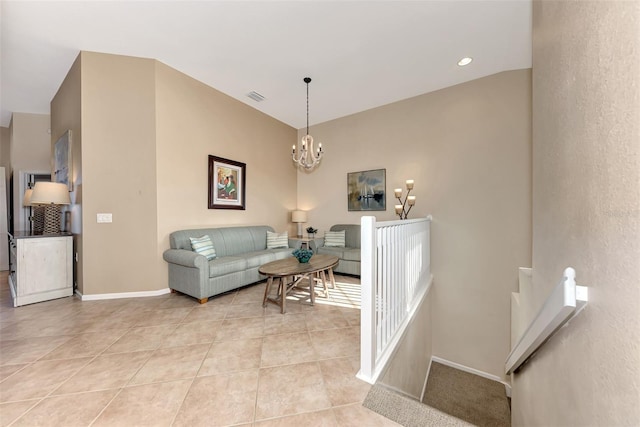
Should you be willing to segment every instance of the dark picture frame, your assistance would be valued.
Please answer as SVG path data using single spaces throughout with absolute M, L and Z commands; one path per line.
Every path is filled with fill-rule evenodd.
M 386 211 L 386 169 L 377 169 L 375 170 L 352 172 L 347 174 L 347 184 L 348 206 L 349 211 Z
M 208 159 L 208 209 L 230 209 L 245 210 L 246 169 L 246 164 L 244 163 L 215 156 L 209 154 Z

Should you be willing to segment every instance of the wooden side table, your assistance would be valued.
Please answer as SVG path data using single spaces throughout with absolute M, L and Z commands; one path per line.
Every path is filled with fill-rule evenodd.
M 321 238 L 313 237 L 315 238 L 307 238 L 303 237 L 301 238 L 295 237 L 291 237 L 293 238 L 289 238 L 291 247 L 307 249 L 312 249 L 315 253 L 315 249 L 320 241 Z

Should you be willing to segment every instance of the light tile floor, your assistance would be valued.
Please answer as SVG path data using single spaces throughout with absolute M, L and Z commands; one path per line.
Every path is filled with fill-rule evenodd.
M 283 426 L 392 426 L 397 424 L 361 406 L 371 386 L 355 377 L 359 367 L 359 280 L 336 274 L 337 286 L 328 299 L 318 296 L 314 307 L 310 306 L 305 295 L 299 292 L 290 298 L 285 316 L 272 304 L 262 308 L 264 282 L 211 299 L 207 304 L 200 305 L 195 299 L 178 294 L 169 294 L 158 297 L 81 302 L 76 296 L 13 308 L 6 273 L 2 272 L 0 279 L 0 426 Z

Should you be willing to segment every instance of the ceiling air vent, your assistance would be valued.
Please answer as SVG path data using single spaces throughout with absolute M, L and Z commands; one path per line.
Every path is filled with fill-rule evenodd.
M 247 96 L 257 102 L 260 102 L 264 100 L 265 98 L 264 96 L 254 91 L 251 91 L 251 92 L 247 94 Z

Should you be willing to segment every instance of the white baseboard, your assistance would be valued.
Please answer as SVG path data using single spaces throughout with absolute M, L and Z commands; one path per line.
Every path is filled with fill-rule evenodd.
M 84 295 L 76 289 L 75 293 L 81 298 L 82 301 L 103 300 L 113 299 L 128 298 L 132 298 L 149 297 L 158 296 L 170 293 L 172 291 L 168 288 L 158 290 L 154 291 L 140 291 L 136 292 L 114 293 L 85 295 Z
M 495 375 L 469 367 L 444 359 L 440 358 L 436 356 L 432 356 L 432 362 L 436 361 L 435 362 L 463 371 L 485 378 L 502 383 L 505 387 L 505 392 L 508 397 L 511 397 L 511 385 L 503 380 L 499 377 Z

